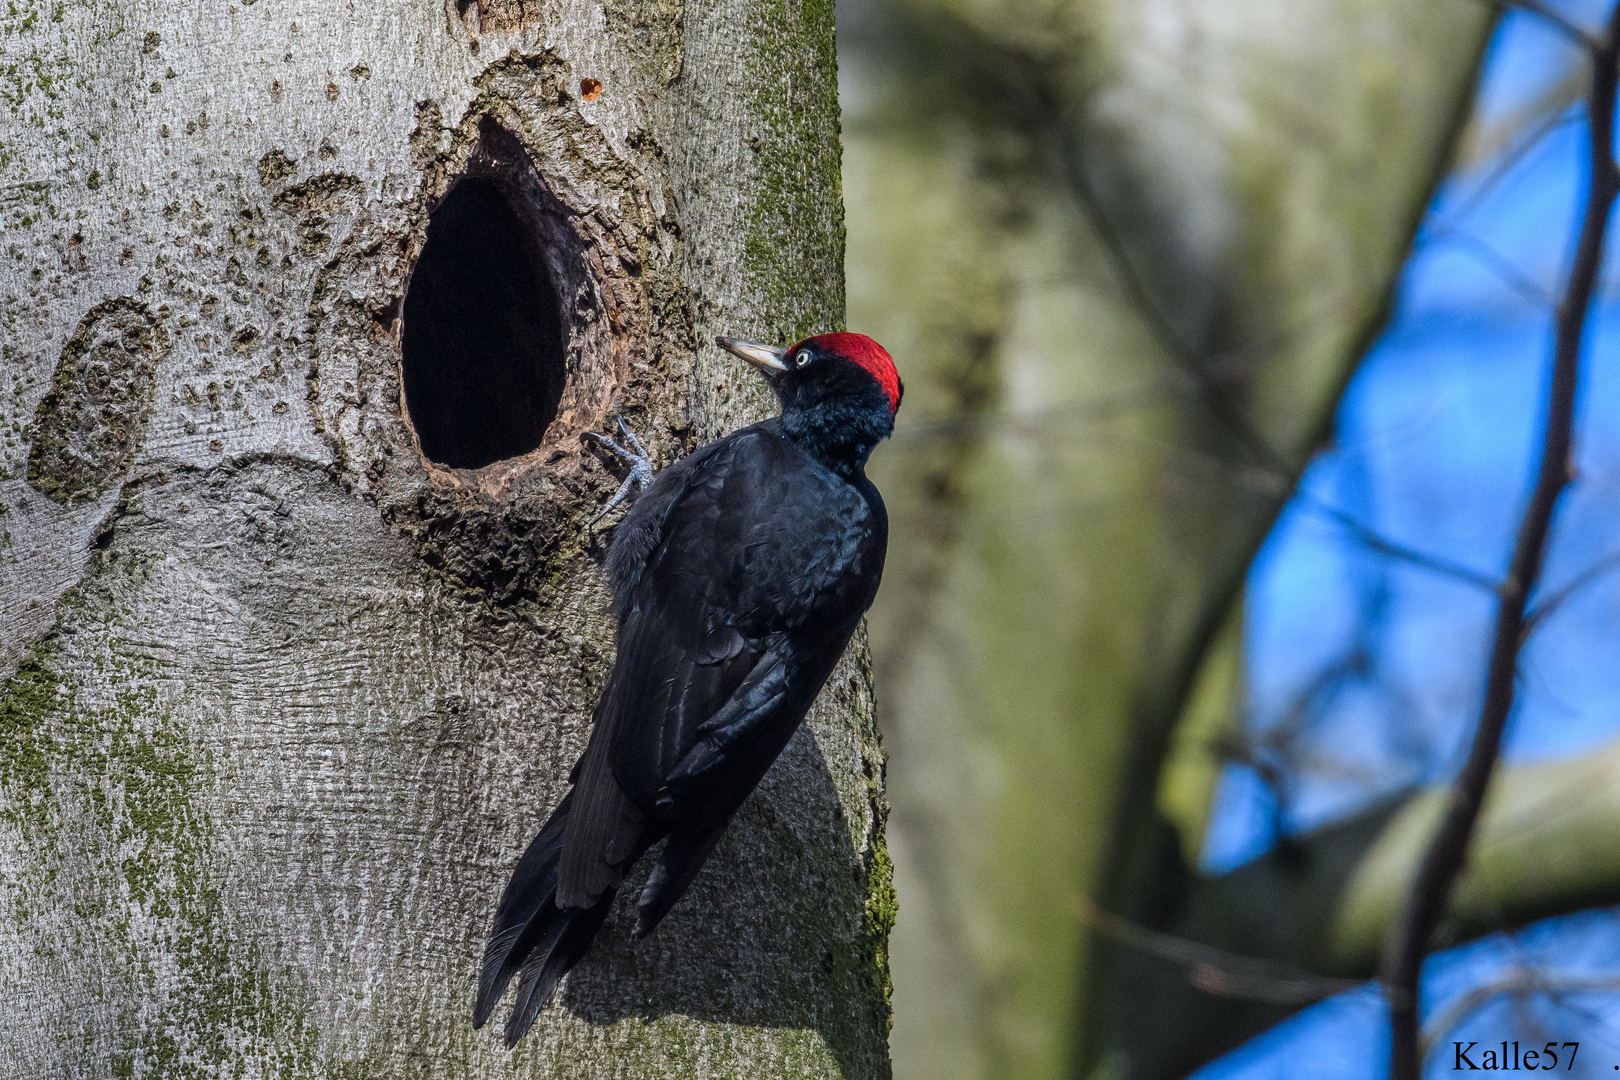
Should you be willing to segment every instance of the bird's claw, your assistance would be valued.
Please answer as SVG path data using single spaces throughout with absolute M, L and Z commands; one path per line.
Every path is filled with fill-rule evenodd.
M 628 497 L 631 489 L 644 490 L 651 484 L 654 474 L 654 469 L 649 453 L 621 416 L 617 420 L 618 426 L 625 440 L 629 445 L 629 449 L 596 432 L 586 432 L 587 436 L 595 440 L 597 444 L 613 452 L 630 465 L 629 473 L 609 501 L 591 518 L 586 527 L 587 532 L 600 520 Z

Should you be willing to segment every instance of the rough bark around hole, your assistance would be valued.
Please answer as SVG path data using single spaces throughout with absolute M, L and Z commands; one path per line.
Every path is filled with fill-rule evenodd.
M 569 359 L 589 359 L 593 350 L 583 347 L 600 302 L 562 208 L 541 183 L 520 143 L 496 124 L 486 120 L 470 166 L 432 209 L 428 231 L 403 297 L 400 336 L 404 402 L 421 451 L 431 461 L 450 467 L 477 468 L 534 451 L 555 418 L 569 379 Z M 562 321 L 564 309 L 579 325 L 580 348 L 572 349 Z

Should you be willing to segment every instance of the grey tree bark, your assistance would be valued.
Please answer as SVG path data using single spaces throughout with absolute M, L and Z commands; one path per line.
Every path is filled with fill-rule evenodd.
M 580 439 L 623 413 L 664 461 L 767 411 L 765 394 L 707 343 L 717 331 L 781 340 L 841 324 L 843 235 L 832 5 L 784 1 L 436 0 L 379 5 L 250 0 L 199 5 L 18 0 L 0 33 L 0 505 L 0 996 L 0 1076 L 886 1077 L 887 933 L 893 918 L 882 771 L 863 636 L 684 901 L 652 939 L 631 948 L 622 911 L 516 1053 L 469 1024 L 473 979 L 495 900 L 520 849 L 561 794 L 613 654 L 598 535 L 583 527 L 623 473 Z M 402 336 L 415 316 L 407 296 L 435 205 L 471 177 L 498 193 L 542 266 L 560 324 L 555 416 L 536 448 L 473 470 L 428 461 L 402 387 Z M 438 404 L 474 433 L 503 402 L 450 397 Z

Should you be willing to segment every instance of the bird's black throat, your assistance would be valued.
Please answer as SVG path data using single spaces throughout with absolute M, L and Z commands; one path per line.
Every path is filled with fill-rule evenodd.
M 894 421 L 886 396 L 874 383 L 869 391 L 864 385 L 851 394 L 849 385 L 830 386 L 824 381 L 797 380 L 790 374 L 773 383 L 783 406 L 781 432 L 807 454 L 841 476 L 851 479 L 860 474 L 875 446 L 892 433 Z

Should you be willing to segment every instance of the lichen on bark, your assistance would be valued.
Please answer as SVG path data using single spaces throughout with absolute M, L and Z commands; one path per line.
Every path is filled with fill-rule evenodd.
M 146 305 L 128 296 L 98 303 L 84 318 L 63 347 L 51 384 L 36 413 L 27 473 L 29 484 L 60 503 L 69 504 L 98 496 L 128 470 L 152 406 L 155 368 L 169 348 L 168 332 Z

